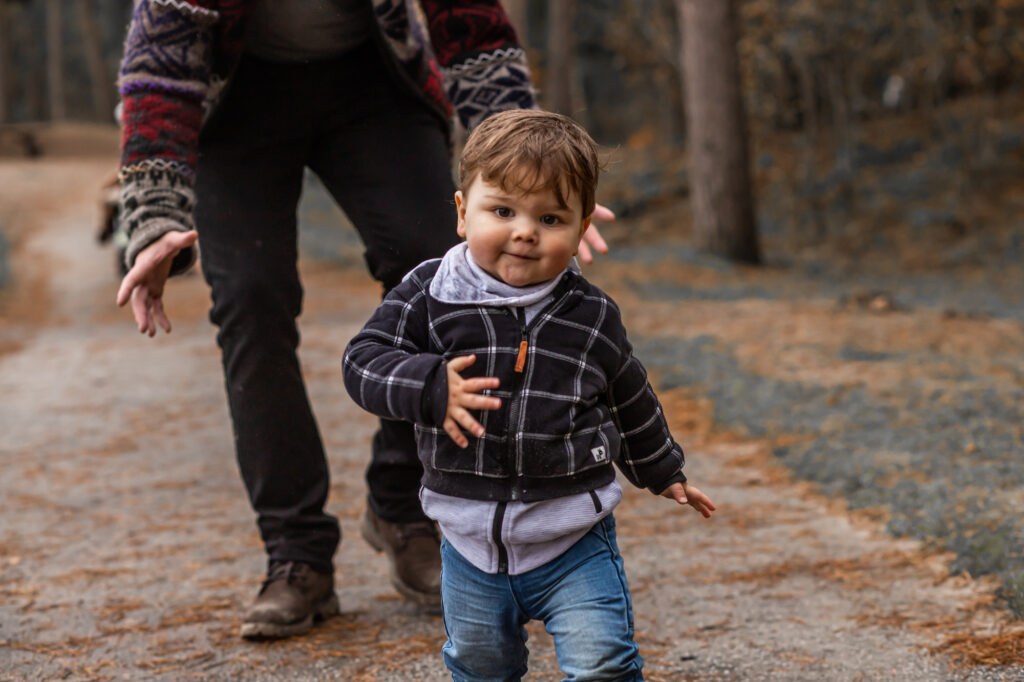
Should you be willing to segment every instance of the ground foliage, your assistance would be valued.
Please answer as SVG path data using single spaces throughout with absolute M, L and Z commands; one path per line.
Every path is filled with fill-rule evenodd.
M 1024 615 L 1024 497 L 1024 371 L 1024 199 L 1017 180 L 1024 171 L 1024 122 L 1018 95 L 964 98 L 927 111 L 908 112 L 858 124 L 845 165 L 833 135 L 813 138 L 801 132 L 754 135 L 759 219 L 769 265 L 757 272 L 694 252 L 687 244 L 688 216 L 685 185 L 655 173 L 636 151 L 620 147 L 609 174 L 606 199 L 636 220 L 627 235 L 611 231 L 618 256 L 636 264 L 659 258 L 673 261 L 663 277 L 633 284 L 640 301 L 698 301 L 754 317 L 758 300 L 769 306 L 794 303 L 824 305 L 815 315 L 793 315 L 788 307 L 761 328 L 700 333 L 672 328 L 638 345 L 638 354 L 663 375 L 664 386 L 682 387 L 713 402 L 716 424 L 757 439 L 775 440 L 776 459 L 829 495 L 844 498 L 851 509 L 881 509 L 888 530 L 955 553 L 949 570 L 976 576 L 999 576 L 999 602 L 1018 616 Z M 678 247 L 650 246 L 675 229 L 680 234 Z

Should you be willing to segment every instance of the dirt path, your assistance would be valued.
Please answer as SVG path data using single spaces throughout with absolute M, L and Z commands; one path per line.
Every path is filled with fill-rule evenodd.
M 341 385 L 338 364 L 343 346 L 372 310 L 377 294 L 361 268 L 307 267 L 302 359 L 330 458 L 333 480 L 329 509 L 340 517 L 345 538 L 335 565 L 343 614 L 303 638 L 271 644 L 247 644 L 236 637 L 240 613 L 259 585 L 264 559 L 235 465 L 213 331 L 206 320 L 207 293 L 198 275 L 181 279 L 169 289 L 167 307 L 176 329 L 152 341 L 133 333 L 128 316 L 112 307 L 116 281 L 109 251 L 98 251 L 92 239 L 97 186 L 114 162 L 103 158 L 36 162 L 0 161 L 0 228 L 11 241 L 13 282 L 0 295 L 0 462 L 0 680 L 207 679 L 296 680 L 447 680 L 438 652 L 444 638 L 442 622 L 405 604 L 387 586 L 385 562 L 357 537 L 364 492 L 362 476 L 374 420 L 351 405 Z M 987 634 L 1007 625 L 991 603 L 991 584 L 946 576 L 945 558 L 882 534 L 876 519 L 852 516 L 776 466 L 766 443 L 730 437 L 711 428 L 709 406 L 675 390 L 662 394 L 670 421 L 689 450 L 688 472 L 721 508 L 710 523 L 643 492 L 630 490 L 616 516 L 633 592 L 639 642 L 652 680 L 1022 680 L 1024 668 L 953 667 L 946 644 L 955 633 Z M 541 628 L 531 628 L 531 679 L 559 679 L 550 641 Z

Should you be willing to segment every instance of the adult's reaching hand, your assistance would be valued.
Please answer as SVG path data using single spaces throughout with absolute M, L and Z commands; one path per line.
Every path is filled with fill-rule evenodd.
M 608 245 L 600 234 L 593 221 L 584 233 L 583 238 L 579 246 L 578 254 L 583 263 L 588 264 L 592 263 L 594 259 L 593 254 L 593 250 L 605 255 L 608 251 Z M 615 215 L 610 209 L 597 203 L 592 216 L 595 221 L 600 221 L 609 222 L 615 219 Z
M 116 300 L 119 307 L 131 301 L 132 312 L 140 332 L 151 337 L 155 336 L 158 324 L 168 334 L 171 330 L 171 324 L 163 308 L 162 297 L 165 284 L 175 257 L 182 249 L 191 247 L 197 242 L 198 234 L 195 230 L 186 232 L 172 231 L 165 234 L 139 252 L 132 267 L 122 280 Z

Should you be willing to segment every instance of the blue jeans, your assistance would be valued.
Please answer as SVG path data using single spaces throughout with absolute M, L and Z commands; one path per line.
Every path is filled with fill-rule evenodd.
M 442 605 L 448 642 L 443 646 L 443 657 L 456 682 L 515 681 L 527 673 L 526 622 L 540 619 L 553 638 L 560 667 L 568 681 L 642 681 L 642 660 L 635 642 L 632 605 L 621 556 L 616 543 L 614 518 L 608 515 L 563 555 L 532 571 L 520 575 L 490 574 L 479 570 L 462 557 L 447 541 L 442 541 Z

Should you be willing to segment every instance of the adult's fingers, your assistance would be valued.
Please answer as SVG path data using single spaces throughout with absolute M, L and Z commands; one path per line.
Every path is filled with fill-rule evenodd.
M 148 300 L 148 293 L 143 285 L 132 288 L 130 295 L 131 305 L 133 316 L 141 333 L 148 333 L 149 327 Z
M 132 268 L 123 279 L 117 295 L 117 305 L 122 306 L 127 302 L 133 289 L 144 282 L 153 287 L 157 294 L 161 291 L 173 258 L 183 249 L 193 246 L 198 239 L 198 233 L 194 230 L 186 232 L 174 231 L 166 233 L 157 240 L 143 249 L 136 258 Z M 162 266 L 164 269 L 157 279 L 153 279 Z
M 117 294 L 116 302 L 119 307 L 125 305 L 132 296 L 134 291 L 140 284 L 145 274 L 147 274 L 146 270 L 142 264 L 136 263 L 128 273 L 123 278 Z
M 608 222 L 615 220 L 616 217 L 613 211 L 601 204 L 595 204 L 595 206 L 592 218 L 599 221 Z
M 585 264 L 591 264 L 594 259 L 591 250 L 585 241 L 581 241 L 578 248 L 578 254 L 581 261 Z
M 176 231 L 171 233 L 172 237 L 169 241 L 169 246 L 173 249 L 175 254 L 182 249 L 194 245 L 198 239 L 198 232 L 194 230 L 184 232 L 180 232 Z
M 171 324 L 164 311 L 161 299 L 154 299 L 152 306 L 152 314 L 155 320 L 166 333 L 171 333 Z
M 595 224 L 592 222 L 584 233 L 583 240 L 590 246 L 601 253 L 607 253 L 608 249 L 608 245 L 601 235 L 599 230 Z
M 593 253 L 592 249 L 600 253 L 608 253 L 608 246 L 594 223 L 591 223 L 584 233 L 579 245 L 578 250 L 580 258 L 585 264 L 589 264 L 593 262 Z M 605 209 L 608 215 L 615 216 L 609 211 Z M 595 215 L 598 210 L 595 207 Z

